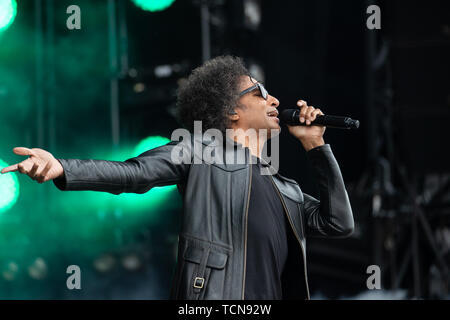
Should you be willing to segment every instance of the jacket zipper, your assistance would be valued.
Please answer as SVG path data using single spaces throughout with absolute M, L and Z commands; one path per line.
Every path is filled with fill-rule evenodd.
M 245 290 L 246 270 L 246 266 L 247 246 L 247 233 L 248 215 L 249 203 L 251 190 L 252 178 L 252 166 L 250 163 L 249 168 L 250 166 L 249 175 L 249 184 L 247 202 L 245 214 L 245 226 L 244 247 L 244 272 L 243 276 L 242 295 L 242 300 L 244 300 L 245 296 Z
M 302 253 L 304 268 L 305 281 L 306 285 L 307 297 L 309 301 L 310 299 L 309 286 L 308 284 L 306 259 L 305 254 L 304 248 L 298 235 L 294 227 L 288 212 L 287 208 L 278 188 L 274 182 L 272 177 L 271 175 L 271 180 L 279 196 L 283 206 L 289 222 L 294 233 L 300 245 Z

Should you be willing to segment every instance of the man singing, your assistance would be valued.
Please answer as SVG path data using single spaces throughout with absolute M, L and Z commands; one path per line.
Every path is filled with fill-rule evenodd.
M 178 90 L 179 116 L 185 127 L 192 131 L 194 121 L 200 121 L 204 130 L 215 129 L 226 133 L 223 143 L 232 146 L 223 150 L 223 158 L 227 160 L 230 152 L 243 151 L 245 158 L 243 163 L 214 163 L 202 162 L 188 161 L 173 161 L 173 151 L 181 142 L 174 141 L 123 162 L 98 160 L 56 159 L 47 151 L 40 149 L 15 148 L 14 153 L 30 157 L 19 163 L 3 169 L 2 173 L 18 171 L 41 183 L 52 180 L 60 190 L 92 190 L 119 194 L 123 192 L 144 193 L 156 186 L 176 184 L 183 197 L 183 214 L 178 246 L 178 257 L 171 290 L 172 299 L 309 299 L 306 263 L 306 236 L 345 237 L 352 233 L 354 224 L 351 207 L 339 167 L 329 145 L 324 143 L 323 135 L 326 127 L 309 125 L 322 112 L 300 99 L 297 104 L 300 109 L 300 120 L 306 126 L 288 126 L 290 132 L 303 146 L 314 171 L 320 191 L 320 201 L 302 192 L 297 183 L 278 174 L 264 175 L 262 168 L 271 166 L 261 157 L 262 147 L 279 127 L 278 111 L 279 101 L 268 93 L 262 85 L 250 76 L 239 57 L 221 56 L 208 61 L 194 71 Z M 242 137 L 250 130 L 258 132 L 267 131 L 267 135 L 256 135 L 252 138 Z M 200 142 L 202 148 L 208 145 L 207 141 Z

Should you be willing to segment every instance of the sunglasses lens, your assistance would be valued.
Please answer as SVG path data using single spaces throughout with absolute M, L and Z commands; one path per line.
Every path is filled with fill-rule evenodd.
M 260 84 L 259 83 L 259 88 L 261 92 L 262 97 L 267 100 L 268 94 L 267 90 Z

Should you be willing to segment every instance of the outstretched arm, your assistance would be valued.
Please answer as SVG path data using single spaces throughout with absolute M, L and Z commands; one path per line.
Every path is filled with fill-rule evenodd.
M 143 193 L 155 186 L 161 186 L 178 183 L 184 179 L 189 167 L 185 164 L 175 164 L 171 159 L 171 151 L 177 142 L 172 142 L 166 145 L 150 150 L 137 157 L 129 159 L 123 162 L 119 161 L 93 160 L 67 159 L 56 159 L 49 153 L 41 149 L 26 149 L 32 152 L 28 159 L 19 164 L 3 169 L 2 173 L 13 171 L 20 171 L 41 183 L 52 179 L 59 190 L 88 190 L 109 192 L 115 194 L 126 192 L 137 193 Z M 15 147 L 14 152 L 18 154 Z M 40 154 L 45 156 L 37 156 Z

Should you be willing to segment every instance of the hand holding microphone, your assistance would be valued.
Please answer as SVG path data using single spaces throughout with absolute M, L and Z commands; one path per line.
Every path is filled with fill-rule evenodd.
M 346 117 L 324 115 L 320 109 L 308 106 L 306 101 L 300 99 L 297 103 L 299 109 L 287 109 L 282 111 L 280 115 L 280 120 L 286 124 L 291 134 L 301 141 L 306 150 L 308 151 L 313 148 L 324 144 L 323 135 L 325 131 L 326 127 L 346 129 L 355 129 L 359 127 L 359 121 Z
M 348 117 L 337 116 L 327 115 L 318 115 L 313 122 L 306 123 L 300 121 L 300 110 L 296 109 L 287 109 L 282 111 L 280 117 L 283 122 L 289 125 L 310 125 L 324 126 L 333 128 L 346 129 L 355 129 L 359 128 L 359 120 L 354 120 Z

